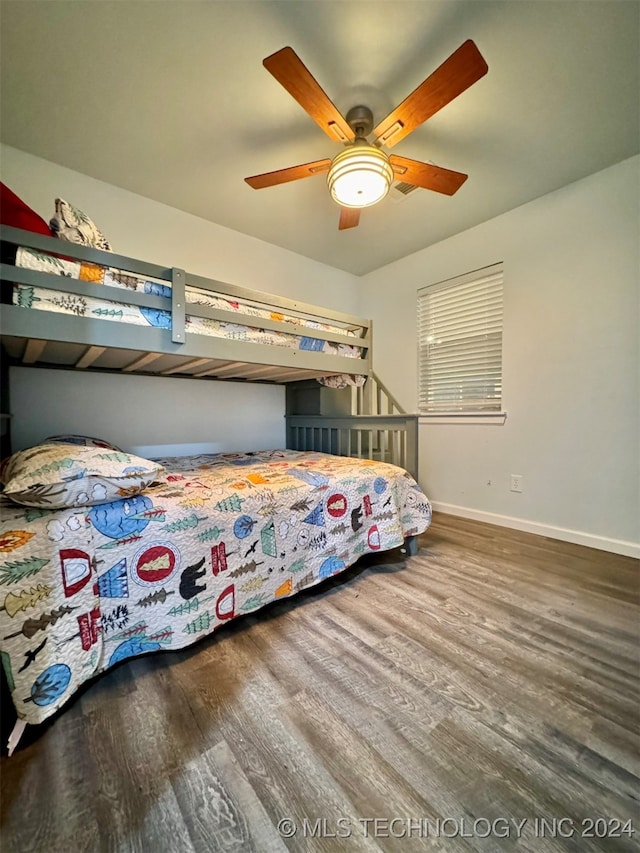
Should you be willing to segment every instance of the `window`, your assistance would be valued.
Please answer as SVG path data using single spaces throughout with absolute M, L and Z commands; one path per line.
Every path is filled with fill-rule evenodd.
M 419 400 L 419 411 L 424 414 L 479 414 L 500 412 L 502 408 L 502 312 L 503 269 L 501 263 L 418 290 Z

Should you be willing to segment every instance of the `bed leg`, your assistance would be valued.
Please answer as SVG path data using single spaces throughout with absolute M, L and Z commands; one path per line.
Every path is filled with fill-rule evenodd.
M 8 753 L 8 757 L 11 757 L 21 738 L 27 725 L 26 721 L 18 718 L 9 736 L 7 743 Z
M 413 556 L 417 555 L 419 546 L 418 545 L 418 538 L 416 535 L 413 535 L 405 537 L 404 544 L 401 550 L 408 556 Z

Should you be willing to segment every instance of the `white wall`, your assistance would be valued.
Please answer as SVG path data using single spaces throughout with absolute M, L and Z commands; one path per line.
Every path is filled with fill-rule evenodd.
M 421 424 L 420 433 L 421 481 L 437 508 L 640 557 L 640 455 L 639 302 L 640 280 L 639 236 L 640 160 L 637 156 L 369 274 L 360 280 L 360 309 L 373 317 L 375 333 L 374 369 L 409 411 L 417 408 L 416 289 L 503 260 L 505 269 L 503 354 L 505 426 Z M 524 475 L 523 494 L 509 491 L 509 473 Z
M 46 220 L 53 216 L 55 197 L 63 198 L 86 212 L 109 239 L 115 252 L 163 265 L 183 267 L 187 272 L 355 314 L 357 280 L 352 275 L 68 169 L 8 146 L 0 146 L 2 181 Z M 285 446 L 283 387 L 208 381 L 204 383 L 143 377 L 84 376 L 57 371 L 38 371 L 28 378 L 26 371 L 16 371 L 11 385 L 12 445 L 16 450 L 55 432 L 84 432 L 109 438 L 122 446 L 183 444 L 182 453 L 197 452 L 187 445 L 202 442 L 217 443 L 220 451 Z M 69 396 L 71 375 L 79 390 Z M 97 407 L 97 401 L 103 393 L 109 405 Z M 127 412 L 116 400 L 131 399 Z M 32 405 L 24 396 L 33 393 Z
M 212 382 L 185 378 L 153 377 L 108 374 L 26 367 L 10 367 L 13 451 L 41 442 L 46 437 L 66 433 L 75 433 L 105 439 L 124 449 L 146 457 L 271 449 L 285 447 L 284 387 L 233 382 Z

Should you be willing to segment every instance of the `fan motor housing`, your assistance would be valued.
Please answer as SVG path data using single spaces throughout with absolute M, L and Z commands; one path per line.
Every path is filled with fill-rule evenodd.
M 373 128 L 373 115 L 371 110 L 367 107 L 363 105 L 359 105 L 351 108 L 347 113 L 345 118 L 350 127 L 353 129 L 357 136 L 368 136 L 371 132 Z

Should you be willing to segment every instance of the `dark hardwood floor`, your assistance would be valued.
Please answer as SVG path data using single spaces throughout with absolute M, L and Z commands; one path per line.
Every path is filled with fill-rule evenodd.
M 639 708 L 640 563 L 636 560 L 445 515 L 436 515 L 417 556 L 406 560 L 397 552 L 365 560 L 332 583 L 243 619 L 188 650 L 144 657 L 124 664 L 95 681 L 47 727 L 32 732 L 12 758 L 0 761 L 2 819 L 0 840 L 3 853 L 56 853 L 60 851 L 207 851 L 451 851 L 610 851 L 640 849 Z

